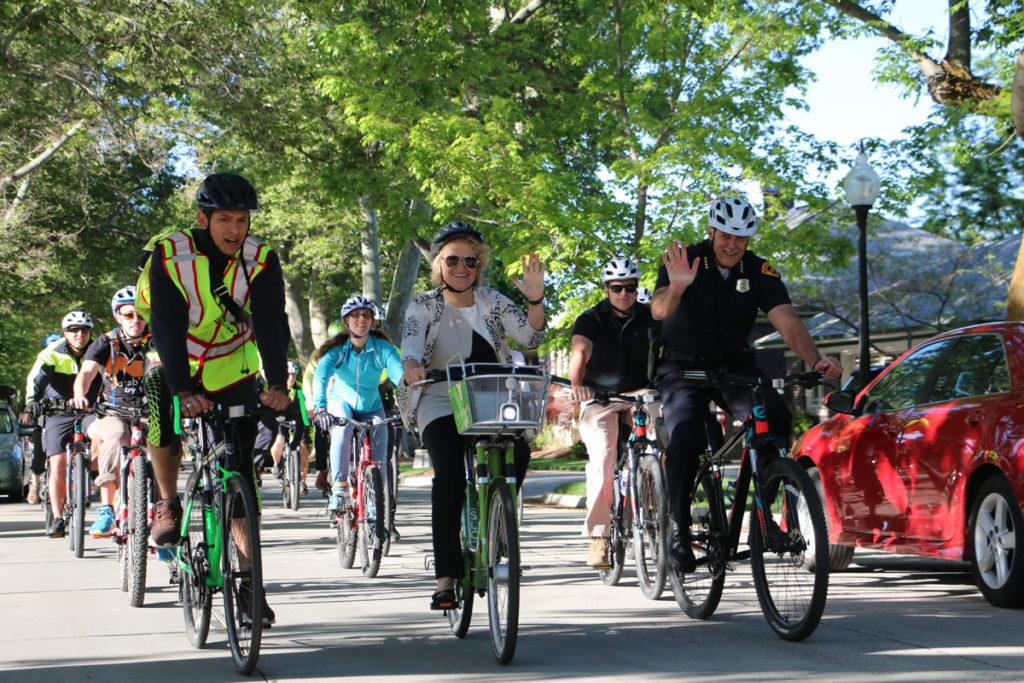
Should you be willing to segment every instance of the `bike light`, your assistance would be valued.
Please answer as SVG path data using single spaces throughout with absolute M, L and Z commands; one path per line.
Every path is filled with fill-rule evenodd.
M 500 420 L 506 422 L 517 422 L 519 419 L 520 410 L 517 404 L 510 402 L 506 402 L 500 406 Z

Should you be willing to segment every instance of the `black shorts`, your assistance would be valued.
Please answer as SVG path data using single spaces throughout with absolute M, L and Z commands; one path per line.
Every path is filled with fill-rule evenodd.
M 51 415 L 46 418 L 43 434 L 43 448 L 46 455 L 50 456 L 65 452 L 67 445 L 73 440 L 75 419 L 74 417 L 63 415 Z M 87 415 L 83 421 L 82 430 L 84 435 L 89 425 L 96 419 L 96 415 Z

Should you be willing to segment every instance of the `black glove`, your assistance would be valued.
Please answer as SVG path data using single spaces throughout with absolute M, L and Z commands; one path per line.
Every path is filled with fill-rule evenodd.
M 329 431 L 332 425 L 333 419 L 326 409 L 319 409 L 315 417 L 315 421 L 318 428 L 325 433 Z

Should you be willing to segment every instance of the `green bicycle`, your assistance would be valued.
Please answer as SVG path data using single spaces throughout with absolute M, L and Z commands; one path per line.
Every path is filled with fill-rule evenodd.
M 461 536 L 465 577 L 455 582 L 456 606 L 445 610 L 451 630 L 459 638 L 465 637 L 470 623 L 475 596 L 487 597 L 490 637 L 495 659 L 502 664 L 508 664 L 514 656 L 518 636 L 521 573 L 514 456 L 514 440 L 519 437 L 533 438 L 543 425 L 551 377 L 538 367 L 478 363 L 448 366 L 447 371 L 429 371 L 428 381 L 448 380 L 455 421 L 460 433 L 468 437 L 465 451 L 467 484 L 461 519 Z
M 209 630 L 213 594 L 220 591 L 223 595 L 224 623 L 236 668 L 241 674 L 250 675 L 257 665 L 264 622 L 263 607 L 263 584 L 257 495 L 251 483 L 238 472 L 243 458 L 239 450 L 235 421 L 246 415 L 277 415 L 276 411 L 261 408 L 247 410 L 242 406 L 230 406 L 196 418 L 198 446 L 196 466 L 186 485 L 182 524 L 182 539 L 178 555 L 180 571 L 179 596 L 183 608 L 187 635 L 191 644 L 198 649 L 205 646 Z M 180 425 L 179 405 L 175 397 L 175 424 Z

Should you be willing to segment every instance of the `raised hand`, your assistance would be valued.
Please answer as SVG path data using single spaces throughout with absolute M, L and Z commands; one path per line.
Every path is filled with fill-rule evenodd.
M 523 274 L 522 280 L 518 280 L 510 275 L 511 280 L 529 301 L 535 301 L 543 298 L 545 264 L 535 252 L 530 252 L 528 256 L 523 256 L 521 259 Z
M 671 243 L 662 257 L 671 284 L 681 283 L 686 287 L 695 279 L 699 266 L 699 259 L 695 258 L 692 262 L 688 260 L 685 243 L 676 240 Z

